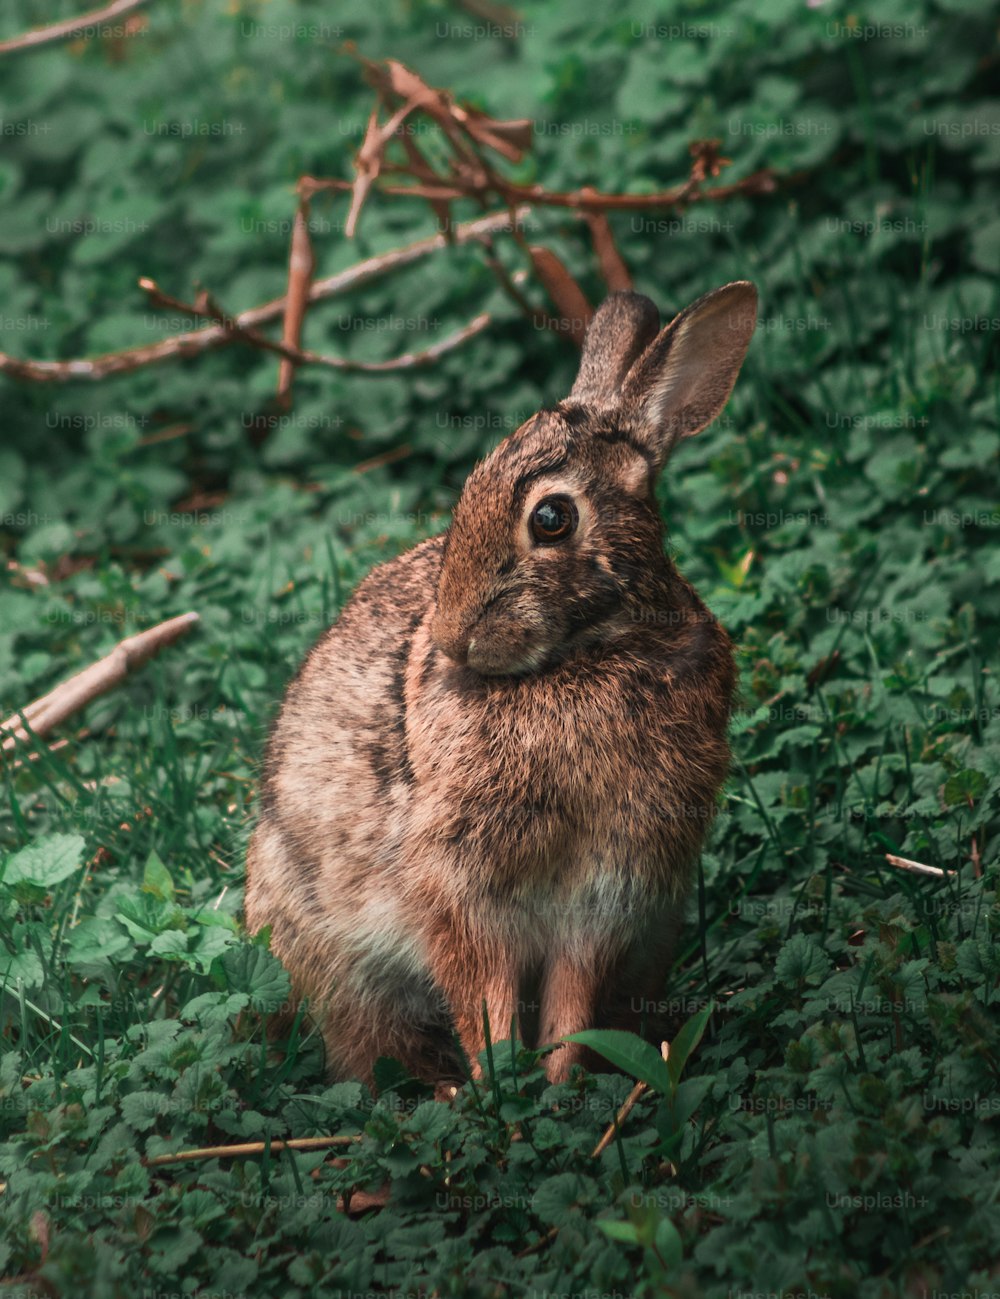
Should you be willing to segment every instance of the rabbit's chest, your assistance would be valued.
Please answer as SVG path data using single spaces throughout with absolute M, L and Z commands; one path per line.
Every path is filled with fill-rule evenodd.
M 629 914 L 635 904 L 635 891 L 654 883 L 671 889 L 678 821 L 669 809 L 680 799 L 674 747 L 663 744 L 660 730 L 670 722 L 667 702 L 630 688 L 629 681 L 604 681 L 599 691 L 586 681 L 528 682 L 514 689 L 445 669 L 426 673 L 407 710 L 408 741 L 426 835 L 449 846 L 457 875 L 488 870 L 489 889 L 533 900 L 541 910 Z

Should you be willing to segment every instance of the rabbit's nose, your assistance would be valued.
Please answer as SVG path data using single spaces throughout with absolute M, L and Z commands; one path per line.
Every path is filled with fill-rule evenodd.
M 454 620 L 443 617 L 438 612 L 431 623 L 431 637 L 439 649 L 450 658 L 462 665 L 466 665 L 473 629 L 471 625 L 464 625 Z

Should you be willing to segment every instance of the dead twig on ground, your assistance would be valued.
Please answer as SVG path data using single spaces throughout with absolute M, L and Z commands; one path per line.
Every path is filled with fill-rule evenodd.
M 140 1162 L 146 1167 L 161 1167 L 179 1163 L 229 1157 L 245 1157 L 264 1153 L 268 1150 L 275 1153 L 287 1150 L 312 1151 L 351 1145 L 361 1140 L 361 1135 L 353 1136 L 327 1136 L 241 1143 L 198 1148 L 141 1158 Z
M 190 612 L 171 619 L 123 640 L 106 656 L 62 683 L 47 694 L 10 716 L 0 727 L 2 753 L 12 752 L 20 742 L 30 741 L 29 728 L 34 737 L 42 738 L 70 716 L 123 681 L 128 675 L 182 635 L 186 634 L 199 619 L 198 613 Z
M 892 854 L 886 853 L 885 858 L 889 864 L 895 867 L 912 873 L 928 875 L 937 878 L 942 878 L 957 874 L 952 870 L 946 870 Z

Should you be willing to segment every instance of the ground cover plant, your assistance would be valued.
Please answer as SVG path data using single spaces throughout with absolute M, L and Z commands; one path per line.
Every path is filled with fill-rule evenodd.
M 0 1286 L 18 1296 L 676 1295 L 987 1296 L 998 1283 L 998 793 L 1000 789 L 1000 450 L 997 34 L 998 6 L 955 0 L 858 8 L 791 3 L 474 6 L 422 0 L 384 6 L 149 0 L 124 32 L 3 57 L 0 174 L 0 352 L 21 361 L 96 356 L 202 325 L 185 311 L 202 284 L 233 314 L 283 294 L 300 176 L 352 178 L 374 94 L 357 57 L 395 59 L 494 118 L 535 122 L 533 148 L 503 174 L 550 190 L 650 194 L 686 180 L 692 140 L 720 139 L 724 184 L 772 169 L 774 191 L 607 216 L 622 262 L 665 312 L 732 278 L 753 278 L 762 294 L 759 328 L 726 415 L 672 460 L 661 499 L 678 562 L 738 642 L 742 686 L 733 767 L 662 1002 L 677 1026 L 669 1061 L 629 1040 L 603 1043 L 621 1069 L 549 1088 L 534 1053 L 513 1050 L 496 1027 L 485 1082 L 443 1105 L 386 1069 L 380 1095 L 324 1080 L 319 1042 L 303 1019 L 288 1052 L 267 1045 L 267 1020 L 289 995 L 285 971 L 241 926 L 242 862 L 266 725 L 298 660 L 373 564 L 442 528 L 470 465 L 536 409 L 569 389 L 577 356 L 568 332 L 531 323 L 479 246 L 446 247 L 309 310 L 302 347 L 367 363 L 426 349 L 486 311 L 490 325 L 426 367 L 377 375 L 301 366 L 289 407 L 275 403 L 279 357 L 236 345 L 90 382 L 48 383 L 2 374 L 0 700 L 5 718 L 143 629 L 194 610 L 192 630 L 50 735 L 4 749 L 0 814 Z M 392 195 L 378 177 L 348 240 L 349 193 L 318 190 L 309 205 L 317 276 L 437 233 L 429 202 Z M 607 285 L 592 230 L 575 212 L 533 207 L 529 240 L 552 249 L 592 305 Z M 497 238 L 493 254 L 538 312 L 560 314 L 518 241 Z M 15 0 L 0 18 L 0 42 L 79 7 Z M 439 127 L 421 118 L 411 137 L 436 162 L 447 157 Z M 262 1153 L 177 1156 L 255 1141 Z M 483 205 L 461 199 L 453 217 L 475 219 Z

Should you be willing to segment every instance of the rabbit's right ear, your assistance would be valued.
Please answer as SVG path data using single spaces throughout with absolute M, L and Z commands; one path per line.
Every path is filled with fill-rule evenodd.
M 703 296 L 679 314 L 643 351 L 624 378 L 621 391 L 622 411 L 637 436 L 646 445 L 654 463 L 661 466 L 681 438 L 697 433 L 721 414 L 736 381 L 756 325 L 757 293 L 753 283 L 738 280 Z

